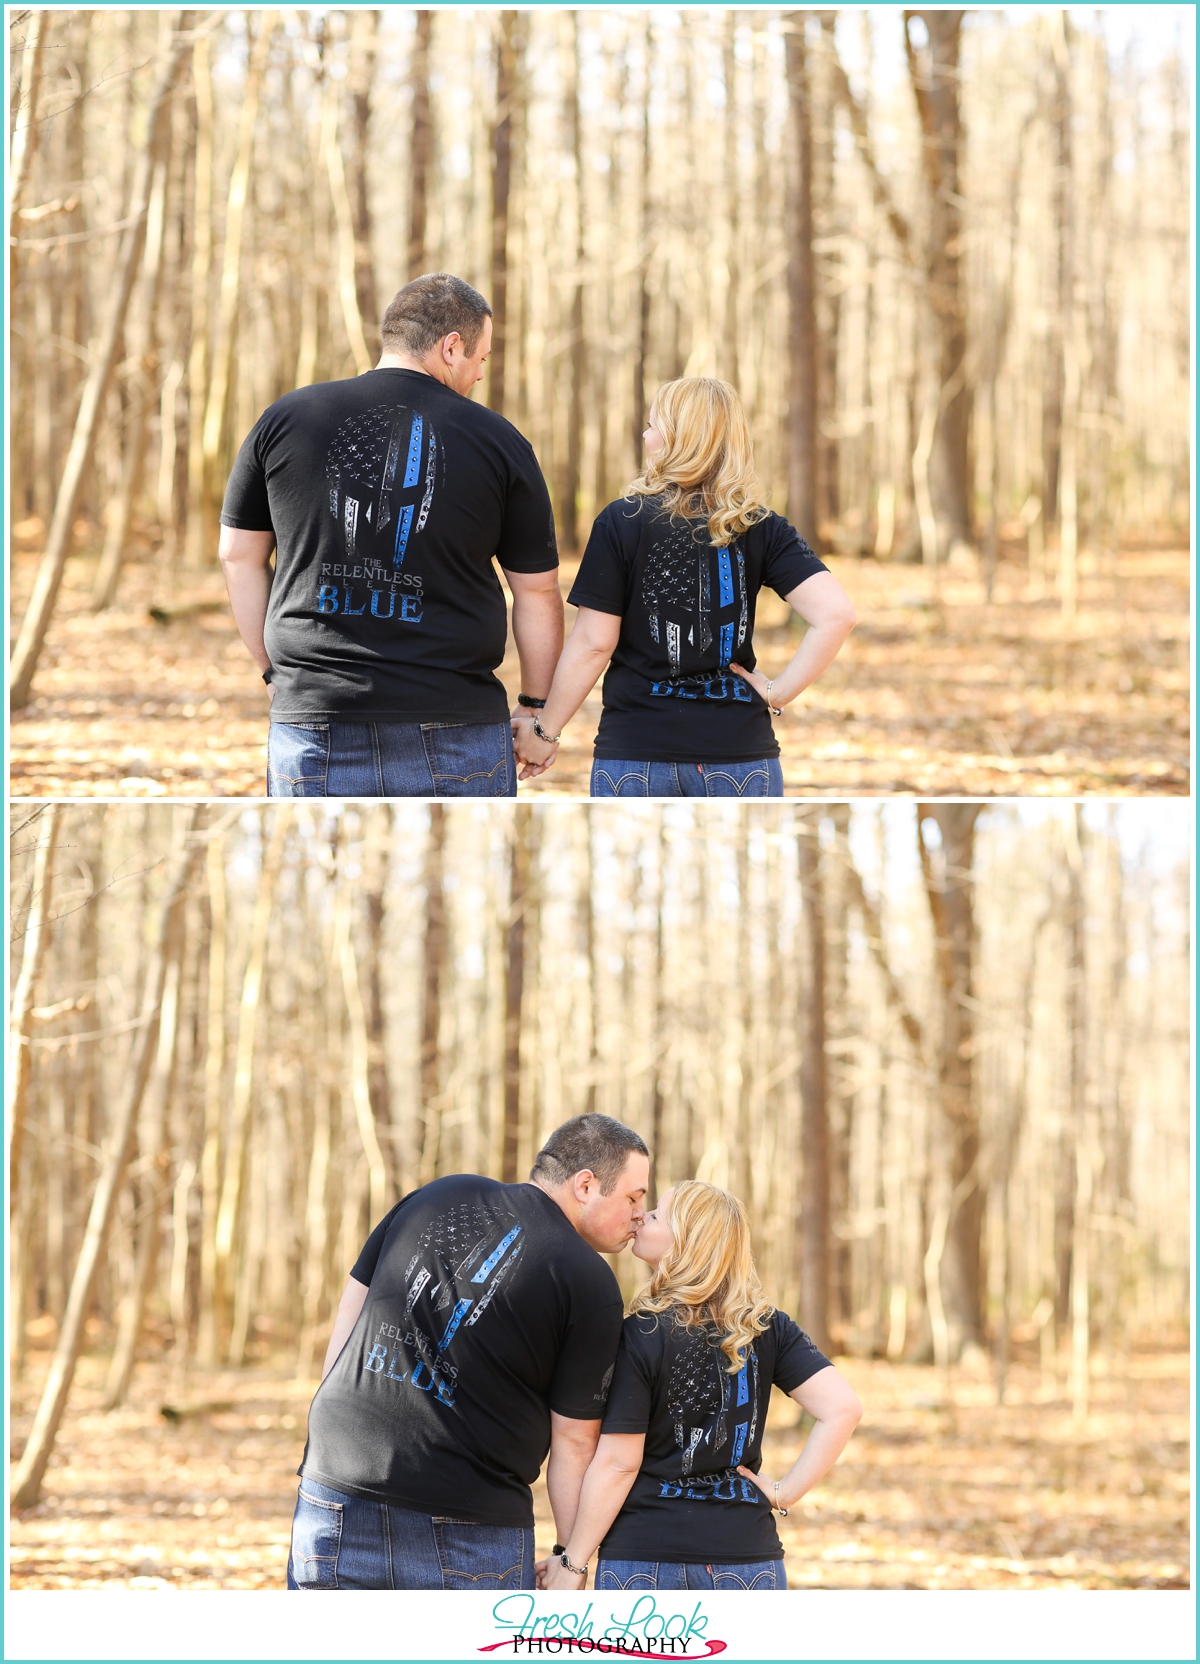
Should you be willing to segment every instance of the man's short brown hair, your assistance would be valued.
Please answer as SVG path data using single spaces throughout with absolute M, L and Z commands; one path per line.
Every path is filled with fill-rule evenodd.
M 613 1118 L 596 1112 L 574 1117 L 553 1131 L 536 1158 L 530 1177 L 555 1189 L 585 1169 L 592 1171 L 599 1180 L 601 1195 L 612 1194 L 631 1153 L 648 1154 L 647 1146 L 634 1130 Z
M 410 282 L 396 294 L 385 312 L 381 326 L 383 350 L 422 356 L 451 333 L 458 333 L 468 356 L 475 351 L 485 318 L 492 315 L 492 309 L 484 297 L 465 281 L 449 273 L 439 272 L 420 276 Z

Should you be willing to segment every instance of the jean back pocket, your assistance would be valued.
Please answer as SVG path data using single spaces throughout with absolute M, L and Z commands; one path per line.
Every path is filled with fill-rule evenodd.
M 343 1525 L 343 1505 L 319 1499 L 308 1494 L 301 1486 L 293 1522 L 291 1555 L 293 1579 L 299 1589 L 335 1589 L 339 1588 L 337 1572 Z

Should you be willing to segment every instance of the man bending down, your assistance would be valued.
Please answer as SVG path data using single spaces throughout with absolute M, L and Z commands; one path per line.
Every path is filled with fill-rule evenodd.
M 637 1133 L 606 1115 L 577 1116 L 550 1135 L 526 1184 L 505 1184 L 469 1174 L 441 1178 L 409 1194 L 374 1228 L 342 1296 L 310 1417 L 291 1543 L 289 1589 L 530 1589 L 534 1587 L 532 1483 L 548 1453 L 547 1483 L 558 1540 L 566 1543 L 574 1523 L 582 1479 L 597 1444 L 622 1325 L 623 1306 L 617 1280 L 599 1254 L 619 1252 L 641 1224 L 649 1167 L 647 1148 Z

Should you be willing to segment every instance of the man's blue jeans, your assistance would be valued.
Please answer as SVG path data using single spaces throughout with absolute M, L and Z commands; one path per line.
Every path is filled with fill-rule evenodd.
M 616 760 L 597 758 L 593 763 L 591 778 L 591 797 L 631 797 L 652 798 L 675 797 L 710 797 L 754 798 L 783 796 L 783 777 L 779 758 L 772 758 L 747 762 L 698 764 Z
M 481 1524 L 421 1513 L 383 1502 L 368 1501 L 302 1478 L 294 1517 L 287 1580 L 288 1589 L 428 1589 L 502 1591 L 534 1588 L 534 1530 Z
M 596 1591 L 654 1590 L 673 1591 L 688 1590 L 753 1591 L 786 1590 L 787 1584 L 783 1561 L 775 1560 L 733 1565 L 642 1562 L 601 1558 L 598 1562 L 595 1583 Z
M 517 786 L 510 725 L 508 721 L 483 724 L 344 722 L 302 724 L 270 723 L 268 739 L 268 795 L 272 797 L 516 797 Z

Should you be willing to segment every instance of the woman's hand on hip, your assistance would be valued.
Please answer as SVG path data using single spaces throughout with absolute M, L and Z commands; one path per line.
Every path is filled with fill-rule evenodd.
M 771 703 L 767 696 L 768 679 L 760 669 L 748 670 L 735 663 L 730 663 L 729 670 L 753 687 L 766 702 Z
M 740 1475 L 754 1483 L 772 1507 L 781 1506 L 786 1509 L 789 1505 L 786 1499 L 778 1496 L 775 1482 L 743 1466 L 738 1466 L 737 1471 Z

